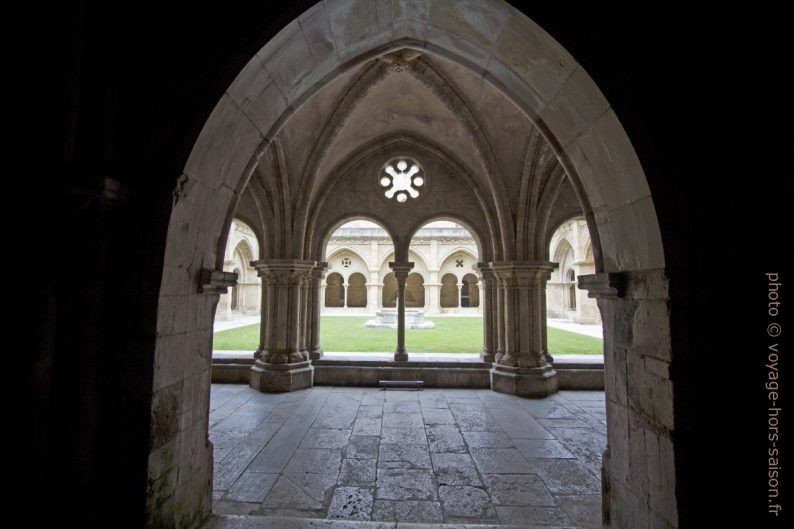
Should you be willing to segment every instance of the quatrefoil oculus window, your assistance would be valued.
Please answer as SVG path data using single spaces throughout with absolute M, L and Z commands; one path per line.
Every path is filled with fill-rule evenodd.
M 348 257 L 344 257 L 341 261 L 341 265 L 346 268 L 350 267 L 352 263 L 352 260 Z
M 409 158 L 396 158 L 385 164 L 379 177 L 379 183 L 387 199 L 394 200 L 401 204 L 405 204 L 410 200 L 418 198 L 422 190 L 426 184 L 426 178 L 423 170 L 419 163 Z

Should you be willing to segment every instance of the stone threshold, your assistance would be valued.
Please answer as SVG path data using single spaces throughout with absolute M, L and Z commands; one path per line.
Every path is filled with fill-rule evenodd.
M 203 525 L 201 529 L 563 529 L 557 526 L 485 524 L 453 523 L 436 523 L 438 524 L 407 522 L 350 520 L 341 519 L 288 518 L 284 517 L 271 517 L 248 515 L 212 515 L 208 521 Z
M 314 371 L 314 384 L 340 386 L 378 386 L 379 380 L 423 380 L 426 387 L 471 388 L 490 388 L 490 363 L 484 362 L 476 355 L 466 355 L 450 353 L 409 353 L 409 360 L 404 362 L 394 362 L 392 353 L 326 353 L 321 359 L 313 361 Z M 557 355 L 552 364 L 559 376 L 559 389 L 604 390 L 604 376 L 603 357 L 592 355 Z M 212 383 L 250 383 L 250 369 L 254 362 L 253 353 L 246 351 L 218 351 L 213 353 L 212 364 Z

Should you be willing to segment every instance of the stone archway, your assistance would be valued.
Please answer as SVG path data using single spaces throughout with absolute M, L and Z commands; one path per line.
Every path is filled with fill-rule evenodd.
M 461 306 L 464 307 L 474 308 L 479 307 L 479 291 L 478 280 L 474 274 L 467 274 L 462 278 L 461 299 Z
M 326 307 L 343 307 L 346 305 L 346 301 L 344 279 L 341 274 L 335 272 L 327 275 L 326 282 L 324 305 Z
M 408 275 L 406 283 L 406 307 L 413 308 L 420 308 L 425 306 L 425 294 L 424 279 L 419 273 L 412 273 Z
M 637 157 L 618 119 L 589 76 L 559 44 L 534 23 L 502 2 L 492 1 L 473 18 L 463 3 L 445 4 L 420 1 L 393 12 L 384 20 L 365 20 L 366 13 L 347 0 L 322 3 L 306 17 L 285 27 L 243 70 L 210 115 L 185 166 L 169 224 L 158 312 L 156 355 L 152 387 L 152 449 L 149 459 L 150 480 L 160 485 L 149 490 L 149 525 L 187 526 L 210 513 L 211 448 L 207 442 L 207 421 L 211 316 L 219 294 L 233 283 L 219 271 L 222 243 L 236 203 L 259 158 L 288 117 L 313 94 L 360 60 L 406 48 L 430 52 L 477 72 L 521 109 L 543 136 L 575 188 L 591 232 L 597 275 L 579 277 L 579 284 L 599 299 L 607 342 L 606 351 L 609 447 L 604 464 L 605 485 L 615 527 L 633 527 L 636 520 L 660 517 L 669 527 L 677 527 L 676 479 L 668 465 L 660 479 L 648 480 L 649 468 L 676 457 L 672 440 L 673 422 L 671 364 L 667 286 L 660 233 L 650 193 Z M 514 244 L 512 229 L 500 229 L 500 259 L 527 262 L 543 259 L 542 253 Z M 305 251 L 299 243 L 292 263 L 279 268 L 278 277 L 289 279 L 288 271 L 307 268 Z M 501 225 L 510 225 L 511 218 L 503 203 L 497 205 L 495 217 Z M 643 440 L 629 461 L 629 437 Z M 443 32 L 428 32 L 427 27 L 443 28 Z M 185 338 L 195 345 L 185 349 Z M 169 480 L 175 469 L 179 479 Z M 667 369 L 651 369 L 660 363 Z
M 367 296 L 366 279 L 362 273 L 352 273 L 348 279 L 347 296 L 346 307 L 362 308 L 367 306 Z
M 448 273 L 441 277 L 440 302 L 440 306 L 443 308 L 457 308 L 459 305 L 459 293 L 457 277 L 454 274 Z

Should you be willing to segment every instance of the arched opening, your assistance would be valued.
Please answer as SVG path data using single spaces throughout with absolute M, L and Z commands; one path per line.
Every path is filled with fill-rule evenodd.
M 257 177 L 266 189 L 257 198 L 267 197 L 269 193 L 289 193 L 287 186 L 272 184 L 290 181 L 286 174 L 273 175 L 272 168 L 283 168 L 284 151 L 289 144 L 277 137 L 281 128 L 299 123 L 300 119 L 289 119 L 309 106 L 302 104 L 325 88 L 332 89 L 332 82 L 338 79 L 350 81 L 358 72 L 357 81 L 376 83 L 380 71 L 395 73 L 410 71 L 413 78 L 387 77 L 383 85 L 395 90 L 402 85 L 415 92 L 420 86 L 429 86 L 444 97 L 433 96 L 442 102 L 451 100 L 458 92 L 445 85 L 441 73 L 452 72 L 450 77 L 470 75 L 474 58 L 482 52 L 482 57 L 494 57 L 477 70 L 477 86 L 494 92 L 507 112 L 522 116 L 526 142 L 541 144 L 548 154 L 544 159 L 554 160 L 555 168 L 549 174 L 566 175 L 575 191 L 591 228 L 597 271 L 616 273 L 641 270 L 658 270 L 664 266 L 658 227 L 644 176 L 631 147 L 618 121 L 589 78 L 557 43 L 523 16 L 498 2 L 487 6 L 501 16 L 494 18 L 491 30 L 478 25 L 475 32 L 489 32 L 488 39 L 477 38 L 467 41 L 436 36 L 424 31 L 427 26 L 425 18 L 430 17 L 435 24 L 450 28 L 454 35 L 465 37 L 467 33 L 454 27 L 472 28 L 471 23 L 456 3 L 440 13 L 421 0 L 407 8 L 411 15 L 399 24 L 390 25 L 382 39 L 376 23 L 366 38 L 356 39 L 360 32 L 347 31 L 351 23 L 364 23 L 356 17 L 333 16 L 333 25 L 323 13 L 316 17 L 323 23 L 321 33 L 328 27 L 333 27 L 340 41 L 331 46 L 330 56 L 337 52 L 334 45 L 353 46 L 343 55 L 333 57 L 319 69 L 311 53 L 319 53 L 318 48 L 305 42 L 306 28 L 297 23 L 274 43 L 290 42 L 289 46 L 278 47 L 274 44 L 255 58 L 228 91 L 205 127 L 184 172 L 192 180 L 208 186 L 210 192 L 219 191 L 210 205 L 190 195 L 176 202 L 169 233 L 165 267 L 178 284 L 177 292 L 196 292 L 191 277 L 208 278 L 200 293 L 209 299 L 224 286 L 224 277 L 207 273 L 179 274 L 173 271 L 194 266 L 195 255 L 200 263 L 218 261 L 217 234 L 231 215 L 230 206 L 237 198 L 232 190 L 244 190 L 247 179 Z M 465 143 L 448 160 L 463 160 L 456 165 L 446 159 L 446 164 L 462 170 L 448 172 L 427 170 L 429 175 L 423 185 L 427 186 L 415 200 L 436 216 L 454 209 L 454 199 L 467 200 L 466 193 L 476 196 L 482 207 L 471 209 L 477 220 L 471 224 L 490 236 L 481 238 L 489 243 L 483 261 L 498 263 L 498 274 L 509 278 L 516 274 L 516 262 L 525 267 L 517 272 L 537 275 L 546 269 L 529 268 L 542 259 L 544 253 L 534 246 L 540 238 L 527 234 L 534 224 L 520 217 L 528 218 L 527 199 L 513 210 L 510 196 L 533 197 L 532 192 L 520 181 L 511 181 L 508 188 L 503 179 L 528 173 L 519 165 L 519 169 L 503 176 L 497 163 L 489 158 L 488 149 L 499 141 L 488 143 L 488 135 L 493 133 L 478 122 L 465 129 L 461 125 L 458 131 L 474 131 L 478 134 L 458 134 L 467 143 L 471 137 L 480 142 L 476 145 Z M 325 152 L 315 156 L 319 169 L 292 176 L 295 182 L 305 182 L 307 187 L 297 191 L 295 196 L 279 196 L 279 207 L 298 204 L 304 209 L 285 221 L 292 229 L 273 230 L 273 234 L 283 239 L 271 242 L 265 257 L 270 260 L 268 272 L 295 283 L 283 286 L 285 299 L 302 300 L 300 281 L 292 278 L 312 272 L 320 254 L 315 237 L 327 224 L 325 219 L 311 209 L 319 210 L 317 197 L 333 195 L 324 193 L 331 185 L 331 172 L 341 178 L 348 173 L 334 169 L 370 162 L 356 156 L 364 147 L 354 134 L 344 131 L 337 135 L 331 130 Z M 186 359 L 180 367 L 185 368 L 177 377 L 162 364 L 157 364 L 154 375 L 153 417 L 158 421 L 163 415 L 159 403 L 168 401 L 165 392 L 179 381 L 192 402 L 199 402 L 195 422 L 188 420 L 169 432 L 168 442 L 190 447 L 192 458 L 180 453 L 177 468 L 192 468 L 196 477 L 184 486 L 189 492 L 180 491 L 180 498 L 208 498 L 206 486 L 211 457 L 207 446 L 200 446 L 207 427 L 199 418 L 207 416 L 206 388 L 198 383 L 201 376 L 206 376 L 207 366 L 198 361 L 191 364 Z M 260 370 L 258 388 L 267 389 L 262 381 L 265 375 L 286 384 L 311 380 L 300 346 L 301 330 L 305 322 L 300 301 L 290 305 L 271 300 L 271 306 L 290 311 L 286 327 L 272 327 L 270 331 L 283 334 L 288 347 L 276 351 L 264 350 L 262 364 L 280 366 L 269 371 Z M 616 418 L 634 414 L 652 421 L 654 428 L 646 430 L 644 435 L 669 442 L 670 426 L 651 415 L 621 403 L 615 394 L 609 400 L 612 435 L 628 435 L 629 419 L 617 424 Z M 613 487 L 622 487 L 609 499 L 619 506 L 641 504 L 647 510 L 638 493 L 633 492 L 634 477 L 619 475 L 614 479 L 607 477 Z M 626 293 L 610 283 L 610 277 L 595 277 L 590 279 L 594 292 L 615 306 L 623 302 L 619 298 Z M 614 472 L 619 473 L 628 456 L 615 446 L 610 460 L 605 462 L 605 475 Z M 362 186 L 348 186 L 346 202 L 334 194 L 338 207 L 363 207 L 355 194 L 366 188 Z M 514 318 L 499 322 L 498 330 L 506 334 L 515 327 L 538 318 L 523 319 L 508 311 L 507 316 Z M 167 325 L 169 331 L 194 332 L 185 318 L 177 324 L 171 319 L 158 320 L 158 332 Z M 405 230 L 396 250 L 396 262 L 407 263 L 408 250 L 403 243 L 411 239 L 411 230 Z M 503 364 L 506 370 L 515 369 L 517 381 L 526 379 L 520 369 L 546 369 L 549 365 L 508 365 L 509 354 Z M 432 186 L 444 191 L 447 198 L 456 192 L 454 177 L 463 182 L 465 178 L 479 178 L 465 181 L 468 186 L 454 198 L 436 199 L 441 194 L 433 194 Z M 162 505 L 173 495 L 177 485 L 173 485 L 168 495 L 159 491 L 153 492 L 152 505 Z M 352 67 L 380 57 L 387 66 L 376 63 L 371 70 L 354 72 Z M 455 123 L 456 116 L 447 108 L 433 102 L 434 107 L 447 121 L 440 122 Z M 323 92 L 336 108 L 345 108 L 340 102 L 347 92 L 340 90 L 332 98 L 329 92 Z M 520 62 L 529 57 L 538 58 L 551 69 L 531 67 Z M 414 59 L 415 47 L 427 55 L 412 67 L 405 66 Z M 166 468 L 154 454 L 149 467 L 154 474 L 159 468 Z M 190 240 L 184 232 L 185 218 L 196 219 L 196 227 L 190 226 Z M 197 516 L 206 515 L 207 503 L 196 499 Z M 620 229 L 630 224 L 638 236 L 628 238 Z M 571 101 L 584 101 L 589 110 L 573 110 Z M 497 37 L 512 39 L 513 46 L 495 45 Z M 507 393 L 521 394 L 522 389 L 517 386 L 513 389 L 502 387 L 497 390 Z M 290 53 L 300 54 L 305 47 L 304 60 L 288 60 Z M 208 357 L 199 347 L 191 361 Z M 164 279 L 164 291 L 170 295 L 174 286 Z M 514 424 L 535 424 L 528 415 Z M 326 2 L 323 9 L 335 9 L 342 3 Z M 520 461 L 522 456 L 516 448 L 511 454 L 514 461 Z M 455 273 L 443 274 L 439 286 L 444 288 L 444 277 L 451 275 L 458 284 Z M 505 303 L 499 306 L 512 310 L 522 305 Z M 426 129 L 415 133 L 432 137 L 433 130 Z M 256 468 L 267 468 L 266 458 L 262 457 Z M 276 499 L 265 500 L 263 508 L 271 508 Z M 192 252 L 180 251 L 188 239 Z M 349 145 L 348 151 L 332 149 L 340 145 Z M 420 42 L 414 40 L 416 34 L 428 35 Z M 286 385 L 279 388 L 294 389 L 307 386 Z M 233 493 L 230 486 L 220 491 L 225 495 Z M 663 496 L 674 503 L 676 497 L 671 493 Z M 467 107 L 464 116 L 477 115 Z M 409 208 L 415 204 L 406 198 L 404 205 Z M 511 421 L 504 421 L 500 427 L 510 428 Z M 514 344 L 508 339 L 503 345 L 509 349 Z M 286 485 L 280 487 L 277 482 L 273 489 L 281 492 Z M 538 334 L 524 333 L 536 341 Z M 665 379 L 663 387 L 669 389 L 670 381 Z M 356 116 L 352 115 L 348 123 L 356 123 Z M 273 208 L 280 215 L 292 214 Z M 294 66 L 294 70 L 285 69 L 285 63 Z M 389 208 L 403 207 L 398 204 L 388 204 Z M 427 276 L 426 288 L 434 278 Z M 630 381 L 623 381 L 624 386 L 633 387 Z M 297 29 L 293 40 L 286 38 Z M 486 169 L 468 171 L 466 167 Z M 484 74 L 488 83 L 480 82 Z M 620 194 L 609 191 L 620 188 Z M 399 220 L 399 209 L 393 217 Z M 285 93 L 289 94 L 288 100 L 281 97 Z M 653 328 L 656 323 L 643 323 Z M 502 26 L 510 22 L 512 29 Z M 203 398 L 195 398 L 204 390 Z M 215 298 L 206 303 L 213 306 Z M 296 42 L 301 44 L 296 48 L 291 45 Z M 302 366 L 294 369 L 282 366 Z M 423 161 L 426 169 L 431 163 Z M 335 123 L 346 123 L 343 118 Z M 264 78 L 270 84 L 262 85 Z M 461 91 L 466 82 L 460 82 Z M 163 337 L 172 335 L 163 331 Z M 356 418 L 349 420 L 351 427 Z M 643 302 L 633 298 L 635 304 Z M 622 314 L 619 310 L 609 314 Z M 269 71 L 278 72 L 274 77 Z M 540 362 L 536 356 L 532 362 Z M 326 115 L 318 113 L 323 120 Z M 649 443 L 644 446 L 659 446 Z M 163 477 L 159 474 L 152 479 Z M 480 465 L 488 464 L 481 460 Z
M 569 283 L 568 292 L 569 296 L 568 307 L 572 310 L 577 310 L 576 295 L 576 287 L 575 283 L 576 279 L 576 275 L 573 269 L 569 269 L 567 277 Z
M 385 308 L 392 308 L 396 307 L 397 299 L 397 282 L 394 273 L 389 272 L 384 278 L 382 292 L 382 306 Z
M 363 274 L 357 272 L 350 275 L 348 279 L 347 296 L 347 307 L 362 308 L 367 306 L 367 296 L 366 279 Z
M 462 278 L 461 297 L 461 307 L 470 308 L 474 308 L 479 307 L 479 289 L 477 277 L 472 274 L 467 274 Z
M 596 268 L 593 260 L 592 243 L 587 225 L 583 217 L 575 217 L 560 223 L 549 236 L 549 254 L 557 266 L 547 284 L 547 315 L 554 326 L 561 320 L 568 322 L 568 330 L 585 333 L 589 336 L 600 336 L 599 329 L 601 325 L 600 313 L 595 299 L 577 295 L 577 276 L 592 274 Z
M 261 280 L 251 263 L 258 257 L 260 245 L 259 238 L 250 225 L 235 217 L 227 234 L 224 254 L 223 271 L 236 273 L 237 278 L 236 283 L 229 288 L 228 292 L 221 294 L 215 311 L 215 320 L 218 324 L 216 328 L 224 330 L 254 324 L 256 317 L 260 312 L 261 294 Z M 257 344 L 251 344 L 250 348 L 255 349 Z
M 406 307 L 413 308 L 420 308 L 425 306 L 425 295 L 424 280 L 421 274 L 415 273 L 408 274 L 406 285 Z
M 325 297 L 325 306 L 333 308 L 345 306 L 345 294 L 344 279 L 341 274 L 335 272 L 330 274 L 329 274 L 326 280 Z
M 239 310 L 239 285 L 235 284 L 232 288 L 231 297 L 231 310 Z M 234 268 L 233 272 L 239 279 L 242 275 L 240 269 Z
M 440 306 L 443 308 L 455 308 L 459 307 L 459 293 L 457 276 L 451 273 L 446 273 L 441 279 L 440 302 Z

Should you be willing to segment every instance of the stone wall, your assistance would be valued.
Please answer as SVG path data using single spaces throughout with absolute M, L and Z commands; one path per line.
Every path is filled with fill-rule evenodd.
M 675 436 L 673 383 L 672 378 L 672 343 L 669 325 L 671 305 L 668 289 L 668 278 L 663 270 L 582 276 L 579 283 L 597 300 L 603 316 L 605 335 L 605 357 L 608 445 L 603 460 L 605 499 L 605 517 L 616 527 L 679 527 L 676 497 L 675 452 L 673 442 Z

